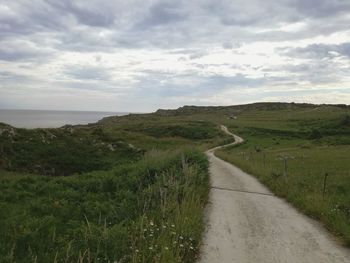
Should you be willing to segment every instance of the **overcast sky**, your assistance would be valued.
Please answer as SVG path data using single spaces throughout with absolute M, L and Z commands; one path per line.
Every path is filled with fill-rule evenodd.
M 0 0 L 0 108 L 85 110 L 147 112 L 162 108 L 173 108 L 185 105 L 230 105 L 261 101 L 287 101 L 321 103 L 350 103 L 350 0 L 342 0 L 150 0 Z

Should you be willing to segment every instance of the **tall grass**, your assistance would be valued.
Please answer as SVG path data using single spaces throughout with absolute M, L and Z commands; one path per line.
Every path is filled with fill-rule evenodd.
M 151 151 L 144 159 L 134 164 L 119 166 L 109 171 L 93 172 L 78 176 L 53 178 L 29 175 L 18 175 L 0 172 L 0 262 L 194 262 L 197 254 L 203 224 L 202 219 L 202 210 L 207 199 L 208 187 L 207 161 L 204 155 L 198 151 L 168 152 Z

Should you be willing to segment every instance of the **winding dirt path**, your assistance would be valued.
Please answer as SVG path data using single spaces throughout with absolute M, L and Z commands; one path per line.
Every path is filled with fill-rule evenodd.
M 225 126 L 221 126 L 222 130 L 236 139 L 235 143 L 211 149 L 206 152 L 210 162 L 211 188 L 206 214 L 206 231 L 203 238 L 200 263 L 243 263 L 247 262 L 262 263 L 327 263 L 350 262 L 350 251 L 338 244 L 336 240 L 315 221 L 301 214 L 282 199 L 275 196 L 264 186 L 253 177 L 245 173 L 236 167 L 214 156 L 215 150 L 235 144 L 241 143 L 243 139 L 229 132 Z

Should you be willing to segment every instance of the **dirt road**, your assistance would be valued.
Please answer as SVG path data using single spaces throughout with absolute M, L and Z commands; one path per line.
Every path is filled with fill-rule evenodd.
M 248 262 L 261 263 L 302 263 L 306 262 L 315 263 L 325 263 L 350 262 L 350 254 L 349 250 L 339 245 L 334 238 L 322 228 L 320 224 L 301 214 L 283 200 L 275 196 L 265 187 L 254 178 L 232 165 L 214 156 L 214 151 L 222 147 L 217 147 L 206 152 L 210 162 L 211 184 L 210 198 L 206 214 L 207 225 L 202 247 L 200 263 L 231 263 L 235 262 L 242 263 Z M 230 133 L 225 126 L 221 126 L 223 131 L 235 137 L 237 143 L 243 142 L 241 138 Z

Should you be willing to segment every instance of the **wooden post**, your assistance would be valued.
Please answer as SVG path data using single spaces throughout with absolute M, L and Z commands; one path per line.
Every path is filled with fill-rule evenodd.
M 288 175 L 287 172 L 287 158 L 285 158 L 287 157 L 283 158 L 284 162 L 284 175 L 286 179 Z
M 325 198 L 326 188 L 328 173 L 325 173 L 324 177 L 323 186 L 323 201 Z

